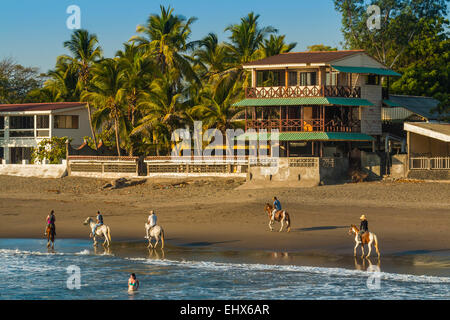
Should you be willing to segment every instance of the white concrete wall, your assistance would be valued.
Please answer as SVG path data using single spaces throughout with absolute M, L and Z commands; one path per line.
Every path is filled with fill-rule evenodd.
M 64 164 L 52 165 L 48 165 L 42 164 L 38 165 L 24 164 L 0 164 L 0 175 L 20 176 L 25 177 L 51 178 L 61 178 L 67 174 L 67 166 L 64 162 Z
M 75 116 L 79 116 L 79 121 L 78 125 L 79 125 L 78 129 L 54 129 L 54 123 L 52 125 L 52 136 L 60 137 L 64 137 L 66 136 L 72 139 L 72 145 L 82 145 L 84 136 L 91 136 L 91 133 L 87 108 L 82 109 L 55 113 L 52 115 L 64 115 L 68 116 L 71 115 Z M 52 121 L 54 122 L 54 116 Z
M 375 135 L 381 135 L 382 133 L 381 111 L 382 101 L 382 89 L 381 85 L 361 85 L 361 98 L 369 101 L 374 104 L 374 106 L 368 107 L 360 107 L 361 132 L 366 134 Z

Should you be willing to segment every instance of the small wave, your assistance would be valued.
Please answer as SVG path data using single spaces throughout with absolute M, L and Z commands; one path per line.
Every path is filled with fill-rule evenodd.
M 15 249 L 0 249 L 0 254 L 7 255 L 31 255 L 38 256 L 57 255 L 64 255 L 64 253 L 52 252 L 47 252 L 31 251 Z
M 75 254 L 77 255 L 89 255 L 90 253 L 90 251 L 86 249 L 81 251 L 77 253 Z
M 340 268 L 313 267 L 307 266 L 285 265 L 250 264 L 225 263 L 202 261 L 191 261 L 161 260 L 157 260 L 141 258 L 125 258 L 129 260 L 140 261 L 149 264 L 163 266 L 175 266 L 205 269 L 219 271 L 266 271 L 289 272 L 294 272 L 320 274 L 327 276 L 341 276 L 348 277 L 361 276 L 366 277 L 373 272 Z M 450 284 L 450 277 L 442 277 L 421 275 L 401 274 L 394 273 L 378 272 L 376 276 L 383 280 L 420 283 L 443 284 Z

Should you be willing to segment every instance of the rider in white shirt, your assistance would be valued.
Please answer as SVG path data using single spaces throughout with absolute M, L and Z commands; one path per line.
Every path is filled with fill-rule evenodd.
M 148 223 L 146 227 L 146 237 L 148 240 L 149 236 L 149 232 L 151 229 L 151 228 L 155 226 L 157 221 L 157 217 L 152 209 L 148 218 Z

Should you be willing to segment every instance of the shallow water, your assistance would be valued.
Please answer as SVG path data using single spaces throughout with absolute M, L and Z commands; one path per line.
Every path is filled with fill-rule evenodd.
M 0 299 L 450 299 L 450 261 L 446 255 L 428 256 L 406 254 L 402 257 L 388 257 L 378 266 L 375 259 L 365 260 L 347 257 L 316 255 L 305 256 L 289 253 L 228 251 L 198 246 L 168 247 L 164 250 L 147 251 L 143 242 L 137 243 L 116 242 L 108 253 L 101 247 L 95 252 L 90 241 L 78 240 L 58 240 L 55 252 L 47 252 L 45 240 L 21 239 L 0 239 Z M 66 282 L 71 275 L 66 271 L 69 266 L 80 267 L 80 287 L 71 291 Z M 127 280 L 131 272 L 135 272 L 141 285 L 139 292 L 130 296 L 127 291 Z

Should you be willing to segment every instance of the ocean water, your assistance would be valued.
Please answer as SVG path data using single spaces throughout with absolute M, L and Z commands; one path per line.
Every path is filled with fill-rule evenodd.
M 44 240 L 20 239 L 0 239 L 0 299 L 154 299 L 360 299 L 450 299 L 450 277 L 447 260 L 442 260 L 432 269 L 420 269 L 425 264 L 437 264 L 424 259 L 417 260 L 412 271 L 433 270 L 436 275 L 409 274 L 383 271 L 383 264 L 380 271 L 375 264 L 359 268 L 359 262 L 355 265 L 329 261 L 327 265 L 344 265 L 339 267 L 310 266 L 294 264 L 287 253 L 281 254 L 262 252 L 252 254 L 191 246 L 184 248 L 169 247 L 164 250 L 146 251 L 144 243 L 114 243 L 109 252 L 101 248 L 94 250 L 90 241 L 76 240 L 58 240 L 54 253 L 46 249 Z M 131 295 L 127 291 L 127 280 L 131 272 L 136 273 L 141 286 L 139 292 Z M 72 269 L 74 265 L 80 270 L 79 288 L 69 289 L 74 283 Z M 405 266 L 393 267 L 400 264 L 391 262 L 388 270 L 410 270 Z

